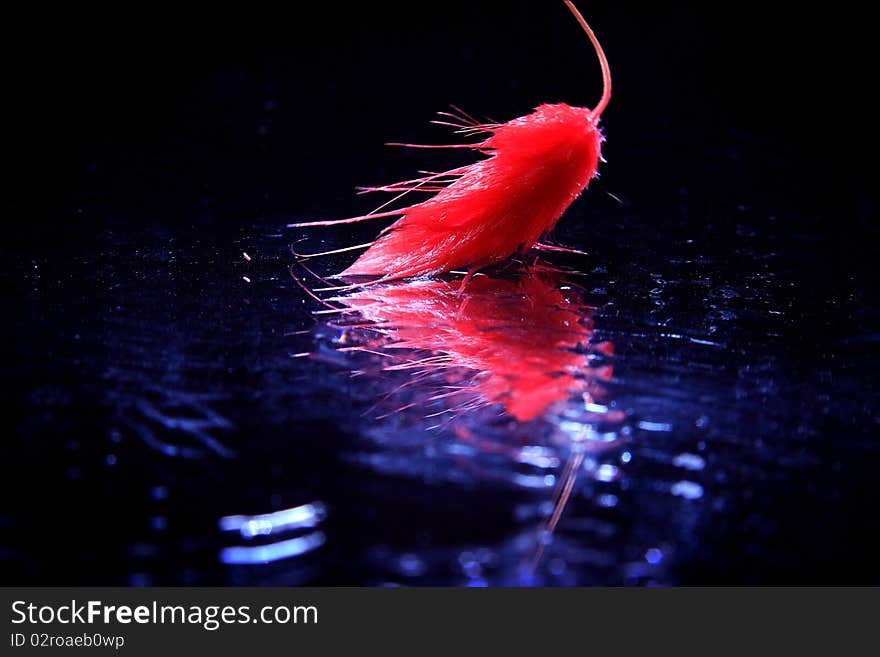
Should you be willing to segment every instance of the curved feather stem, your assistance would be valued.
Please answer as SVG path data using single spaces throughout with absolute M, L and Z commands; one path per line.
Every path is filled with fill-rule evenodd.
M 592 111 L 590 116 L 597 121 L 608 104 L 611 96 L 611 81 L 610 68 L 607 59 L 601 46 L 596 36 L 582 15 L 571 0 L 565 0 L 565 3 L 591 41 L 600 63 L 603 79 L 603 92 L 600 101 Z

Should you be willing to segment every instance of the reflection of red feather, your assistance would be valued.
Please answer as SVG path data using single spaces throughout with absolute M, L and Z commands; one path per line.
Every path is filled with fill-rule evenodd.
M 459 168 L 402 183 L 366 189 L 399 193 L 399 197 L 411 192 L 437 192 L 431 199 L 397 210 L 377 212 L 361 217 L 290 225 L 294 226 L 346 224 L 381 217 L 401 217 L 370 244 L 368 250 L 340 275 L 374 275 L 385 281 L 412 276 L 437 274 L 468 266 L 472 272 L 534 247 L 541 235 L 554 226 L 562 214 L 597 173 L 602 137 L 597 123 L 610 98 L 611 88 L 608 63 L 593 32 L 571 2 L 566 3 L 594 45 L 602 67 L 604 87 L 602 98 L 594 110 L 564 104 L 542 105 L 529 114 L 502 124 L 483 124 L 466 115 L 446 115 L 461 132 L 470 135 L 489 135 L 478 143 L 436 146 L 440 148 L 470 148 L 487 155 L 487 159 Z
M 379 328 L 391 332 L 392 340 L 385 348 L 430 353 L 441 356 L 430 361 L 432 367 L 463 368 L 474 372 L 472 390 L 489 403 L 500 403 L 517 420 L 526 421 L 539 416 L 552 404 L 587 389 L 588 359 L 584 348 L 593 333 L 588 307 L 568 299 L 554 282 L 541 275 L 531 274 L 512 280 L 476 276 L 461 295 L 455 285 L 437 280 L 416 280 L 397 284 L 375 285 L 336 299 Z M 414 367 L 422 367 L 425 360 L 410 360 Z M 602 371 L 599 376 L 606 379 L 611 373 Z

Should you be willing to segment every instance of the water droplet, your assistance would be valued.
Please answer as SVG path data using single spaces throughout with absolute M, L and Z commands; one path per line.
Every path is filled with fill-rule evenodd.
M 645 555 L 645 559 L 648 563 L 653 564 L 659 564 L 663 557 L 663 554 L 661 550 L 656 548 L 652 548 L 647 550 Z
M 699 484 L 690 481 L 682 480 L 672 485 L 671 490 L 672 494 L 687 499 L 699 499 L 703 494 L 703 488 Z

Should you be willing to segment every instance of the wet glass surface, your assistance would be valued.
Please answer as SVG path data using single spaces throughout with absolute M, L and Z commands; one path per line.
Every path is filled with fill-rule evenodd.
M 703 119 L 609 110 L 604 175 L 566 214 L 552 239 L 586 254 L 541 254 L 540 263 L 556 270 L 536 303 L 534 291 L 503 289 L 504 302 L 471 307 L 472 318 L 451 300 L 439 323 L 459 337 L 438 345 L 435 320 L 333 313 L 302 290 L 290 272 L 312 289 L 322 284 L 297 264 L 290 245 L 319 251 L 364 242 L 376 227 L 314 231 L 286 228 L 289 221 L 345 216 L 371 209 L 349 192 L 355 184 L 386 182 L 449 158 L 383 152 L 382 140 L 406 139 L 424 123 L 420 114 L 374 108 L 362 131 L 352 127 L 353 109 L 331 108 L 323 118 L 285 84 L 306 65 L 268 58 L 260 67 L 218 67 L 179 103 L 182 112 L 144 134 L 106 127 L 108 137 L 83 149 L 56 222 L 26 224 L 2 251 L 8 294 L 24 303 L 5 326 L 4 373 L 12 427 L 2 448 L 6 500 L 0 519 L 3 583 L 134 584 L 527 585 L 876 582 L 878 548 L 878 310 L 871 278 L 878 251 L 872 201 L 859 180 L 836 178 L 832 190 L 812 188 L 801 151 L 784 138 Z M 492 329 L 513 336 L 520 302 L 532 309 L 569 303 L 576 335 L 553 370 L 554 391 L 538 400 L 524 360 L 529 340 L 541 351 L 546 331 L 511 344 L 490 340 Z M 461 335 L 494 311 L 496 325 L 477 330 L 483 361 L 462 349 Z M 309 261 L 318 274 L 330 275 L 352 260 L 341 255 Z M 517 281 L 526 265 L 491 270 L 488 280 Z M 359 326 L 359 318 L 392 324 L 394 336 Z M 303 118 L 317 122 L 313 135 L 302 134 Z M 407 351 L 388 346 L 395 339 L 408 339 Z M 613 102 L 626 106 L 626 85 Z M 464 400 L 437 391 L 464 390 Z M 610 33 L 624 32 L 612 14 Z

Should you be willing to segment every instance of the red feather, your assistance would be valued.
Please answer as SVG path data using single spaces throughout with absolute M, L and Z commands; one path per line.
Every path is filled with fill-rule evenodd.
M 420 275 L 433 275 L 468 266 L 471 272 L 532 248 L 543 234 L 554 227 L 559 218 L 597 173 L 602 136 L 597 123 L 610 98 L 610 76 L 607 61 L 593 32 L 571 2 L 566 3 L 594 45 L 602 67 L 604 86 L 603 96 L 595 109 L 573 107 L 566 104 L 541 105 L 530 114 L 501 124 L 480 124 L 468 116 L 444 115 L 459 121 L 451 124 L 468 134 L 490 134 L 479 143 L 441 146 L 396 145 L 432 148 L 470 148 L 487 155 L 487 159 L 456 169 L 397 184 L 365 189 L 371 191 L 401 192 L 400 196 L 415 191 L 437 192 L 435 196 L 405 208 L 341 220 L 291 225 L 296 226 L 341 224 L 382 217 L 401 216 L 340 276 L 375 275 L 382 281 Z
M 430 199 L 413 206 L 342 275 L 384 275 L 388 279 L 424 274 L 437 274 L 464 267 L 480 268 L 503 260 L 518 251 L 530 249 L 544 232 L 552 228 L 565 210 L 581 192 L 596 173 L 601 137 L 589 110 L 560 104 L 540 106 L 531 114 L 493 128 L 491 137 L 473 147 L 478 151 L 490 153 L 490 158 L 464 167 L 455 180 Z M 419 183 L 431 182 L 430 176 Z

